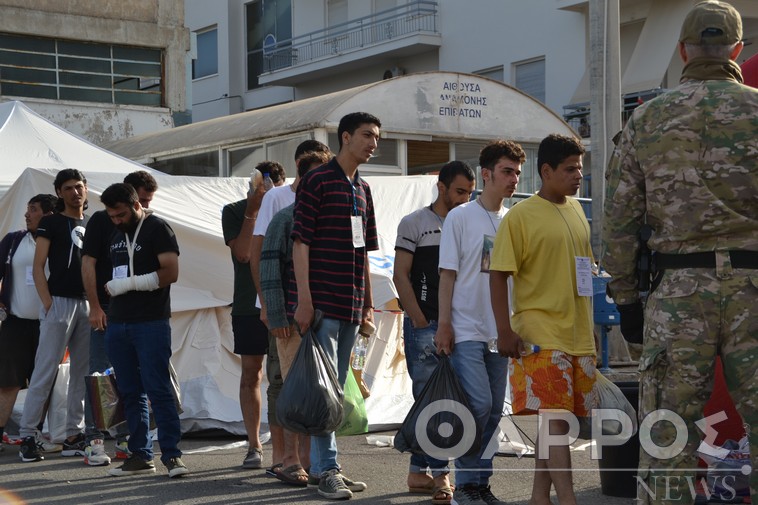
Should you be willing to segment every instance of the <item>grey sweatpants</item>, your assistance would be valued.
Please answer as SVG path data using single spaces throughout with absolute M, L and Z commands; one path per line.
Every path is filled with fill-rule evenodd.
M 37 426 L 42 419 L 45 407 L 58 371 L 58 366 L 64 355 L 67 346 L 70 354 L 70 376 L 68 388 L 66 435 L 71 436 L 82 432 L 84 424 L 84 399 L 85 389 L 84 378 L 89 368 L 89 345 L 90 331 L 88 302 L 82 299 L 55 297 L 47 314 L 40 310 L 40 339 L 35 361 L 35 366 L 25 400 L 19 431 L 21 438 L 34 435 Z

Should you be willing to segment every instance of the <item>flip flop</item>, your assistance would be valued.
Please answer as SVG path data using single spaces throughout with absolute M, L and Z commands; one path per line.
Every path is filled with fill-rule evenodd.
M 266 469 L 265 474 L 272 477 L 277 477 L 278 473 L 278 470 L 282 468 L 283 467 L 283 463 L 278 463 Z
M 453 496 L 453 491 L 450 486 L 441 486 L 437 487 L 434 487 L 432 493 L 432 505 L 448 505 L 451 503 Z
M 275 475 L 277 479 L 289 485 L 300 487 L 306 487 L 308 483 L 308 475 L 305 471 L 302 466 L 297 463 L 286 468 L 280 468 Z

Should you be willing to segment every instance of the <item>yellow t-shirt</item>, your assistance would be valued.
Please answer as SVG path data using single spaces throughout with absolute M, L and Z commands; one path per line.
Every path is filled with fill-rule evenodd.
M 535 195 L 510 208 L 499 227 L 491 257 L 491 270 L 513 272 L 512 326 L 525 342 L 539 345 L 543 349 L 556 349 L 575 356 L 595 354 L 591 296 L 579 296 L 577 290 L 575 256 L 587 257 L 594 262 L 590 242 L 590 229 L 581 206 L 574 198 L 567 198 L 566 203 L 557 205 Z

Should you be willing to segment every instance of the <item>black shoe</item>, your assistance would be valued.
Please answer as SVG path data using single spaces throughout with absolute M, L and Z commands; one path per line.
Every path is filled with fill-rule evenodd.
M 73 441 L 69 441 L 66 438 L 63 442 L 63 448 L 61 452 L 61 456 L 67 457 L 82 456 L 86 456 L 86 449 L 87 445 L 85 437 L 83 433 L 79 433 Z
M 480 499 L 489 505 L 506 505 L 506 503 L 502 501 L 495 497 L 491 490 L 490 486 L 480 485 L 479 490 Z
M 44 460 L 44 456 L 42 454 L 42 450 L 39 444 L 38 444 L 35 436 L 29 436 L 24 438 L 20 446 L 19 452 L 19 456 L 22 462 L 35 462 Z

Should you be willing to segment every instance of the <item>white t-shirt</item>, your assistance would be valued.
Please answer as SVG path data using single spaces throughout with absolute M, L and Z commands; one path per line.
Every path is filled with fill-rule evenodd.
M 253 233 L 254 236 L 265 236 L 269 224 L 277 212 L 295 202 L 295 193 L 289 183 L 284 185 L 275 187 L 267 191 L 262 200 L 260 209 L 259 209 Z
M 488 211 L 477 201 L 472 201 L 455 208 L 448 213 L 443 226 L 440 247 L 439 269 L 455 270 L 457 275 L 453 290 L 451 319 L 456 342 L 473 341 L 487 342 L 490 338 L 498 336 L 491 304 L 489 282 L 489 262 L 498 226 L 507 211 L 504 206 L 498 213 Z
M 39 319 L 40 309 L 42 305 L 32 277 L 32 268 L 36 245 L 31 233 L 27 233 L 20 243 L 11 261 L 12 277 L 12 287 L 10 301 L 11 313 L 17 317 L 25 319 Z

